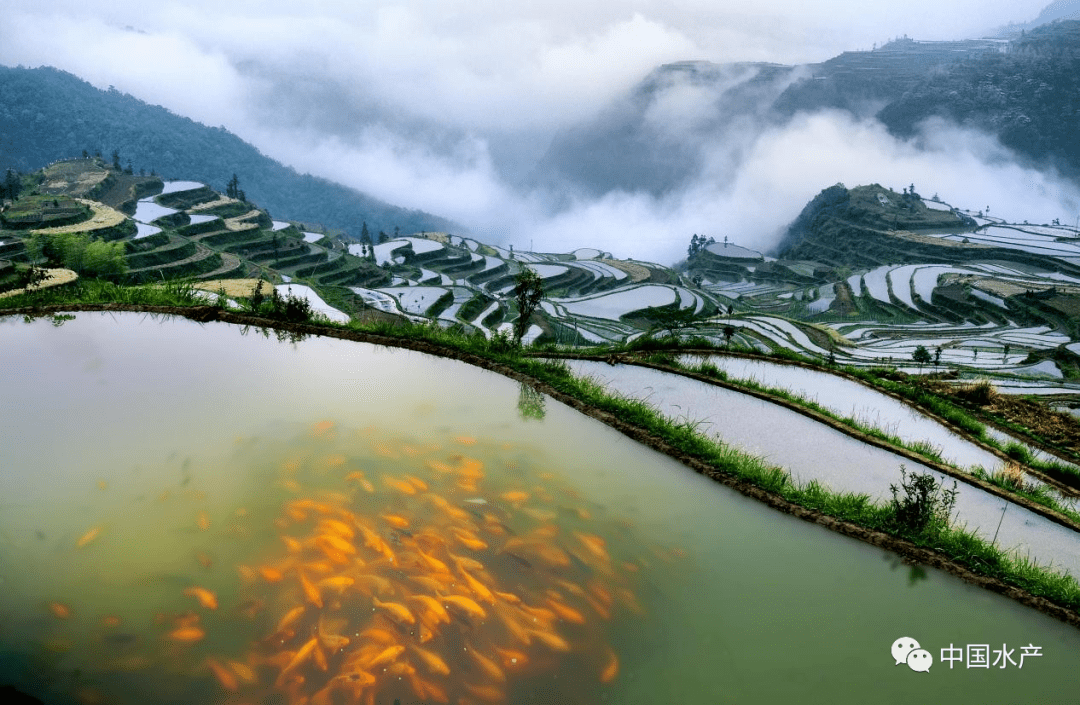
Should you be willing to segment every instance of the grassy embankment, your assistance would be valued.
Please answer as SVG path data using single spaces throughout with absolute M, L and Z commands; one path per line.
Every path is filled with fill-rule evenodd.
M 780 509 L 896 551 L 915 561 L 928 562 L 1035 607 L 1080 627 L 1080 587 L 1075 578 L 1040 568 L 1024 557 L 1016 557 L 970 533 L 938 523 L 919 527 L 902 520 L 903 497 L 886 504 L 876 504 L 866 495 L 830 491 L 814 481 L 797 486 L 786 471 L 700 433 L 693 422 L 668 420 L 646 402 L 613 396 L 593 381 L 575 378 L 563 363 L 531 359 L 499 337 L 492 340 L 457 328 L 384 322 L 335 324 L 315 316 L 286 323 L 279 310 L 276 321 L 267 318 L 265 301 L 260 316 L 247 319 L 250 323 L 290 329 L 298 333 L 395 338 L 405 345 L 417 345 L 527 379 L 534 385 L 713 478 Z M 208 305 L 190 285 L 174 283 L 129 287 L 83 279 L 68 285 L 11 297 L 0 302 L 0 315 L 4 310 L 58 308 L 98 304 L 184 308 Z M 224 299 L 216 305 L 224 309 Z

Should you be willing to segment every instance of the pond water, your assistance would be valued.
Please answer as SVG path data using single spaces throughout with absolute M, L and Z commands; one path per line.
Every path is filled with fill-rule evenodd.
M 828 425 L 816 421 L 794 410 L 745 394 L 675 374 L 632 365 L 616 365 L 584 360 L 569 360 L 568 365 L 577 374 L 593 377 L 611 392 L 646 401 L 668 418 L 697 426 L 700 431 L 787 470 L 798 484 L 816 481 L 833 491 L 863 494 L 880 503 L 891 499 L 890 485 L 901 485 L 904 470 L 928 474 L 950 486 L 953 480 L 923 464 L 912 461 L 889 450 L 865 444 Z M 1035 560 L 1038 564 L 1080 575 L 1080 534 L 1025 509 L 1005 501 L 967 484 L 959 484 L 954 518 L 983 539 Z
M 732 378 L 752 380 L 764 385 L 784 389 L 818 404 L 843 417 L 853 417 L 864 424 L 881 429 L 910 443 L 925 441 L 940 449 L 944 458 L 965 467 L 978 465 L 990 471 L 998 469 L 1003 462 L 994 455 L 902 402 L 850 379 L 793 365 L 787 365 L 724 355 L 712 355 L 704 356 L 684 355 L 681 359 L 684 364 L 694 365 L 705 361 L 728 373 Z
M 1074 696 L 1080 631 L 934 570 L 905 566 L 888 553 L 767 509 L 513 381 L 457 362 L 405 351 L 329 339 L 279 340 L 227 325 L 137 314 L 78 314 L 74 320 L 0 318 L 0 382 L 9 401 L 0 430 L 0 678 L 52 703 L 215 703 L 358 702 L 575 703 L 966 703 L 1065 702 Z M 940 658 L 969 644 L 1007 653 L 1006 668 L 972 668 Z M 891 645 L 902 636 L 916 639 L 935 661 L 928 674 L 895 663 Z

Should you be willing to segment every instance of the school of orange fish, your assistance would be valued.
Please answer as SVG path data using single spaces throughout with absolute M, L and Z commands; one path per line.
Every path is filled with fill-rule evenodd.
M 535 480 L 499 472 L 498 489 L 487 487 L 485 462 L 467 454 L 475 439 L 459 436 L 450 447 L 390 445 L 373 437 L 366 439 L 373 463 L 344 452 L 312 452 L 283 461 L 277 485 L 288 495 L 272 527 L 280 539 L 280 549 L 259 561 L 237 566 L 239 610 L 255 623 L 258 635 L 245 654 L 200 654 L 198 670 L 243 703 L 259 702 L 271 693 L 281 693 L 291 705 L 410 702 L 476 705 L 507 703 L 515 685 L 533 677 L 584 668 L 599 688 L 617 679 L 621 663 L 604 636 L 613 617 L 644 613 L 630 585 L 645 561 L 613 558 L 604 537 L 579 529 L 594 519 L 585 507 L 569 509 L 538 481 L 556 480 L 550 473 L 538 472 Z M 198 649 L 210 628 L 202 618 L 221 606 L 214 591 L 193 585 L 183 590 L 193 609 L 166 621 L 164 639 L 178 649 Z M 310 428 L 311 438 L 333 440 L 340 429 L 326 420 Z M 76 542 L 80 549 L 97 540 L 100 529 L 94 528 Z M 65 619 L 67 606 L 53 602 L 54 615 Z M 205 531 L 210 521 L 200 512 L 196 524 Z M 314 475 L 319 475 L 318 489 L 305 489 Z

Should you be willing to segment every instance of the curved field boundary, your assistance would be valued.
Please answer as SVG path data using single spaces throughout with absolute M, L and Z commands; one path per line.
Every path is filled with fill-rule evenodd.
M 945 571 L 967 582 L 1003 595 L 1080 629 L 1080 613 L 993 577 L 981 575 L 935 551 L 881 531 L 867 528 L 791 502 L 776 494 L 726 472 L 673 446 L 653 433 L 558 390 L 546 383 L 501 363 L 450 347 L 423 340 L 407 339 L 346 329 L 338 329 L 310 324 L 293 324 L 219 309 L 212 306 L 158 306 L 119 304 L 62 304 L 49 306 L 3 310 L 0 315 L 47 315 L 57 313 L 87 311 L 127 311 L 177 315 L 202 323 L 214 321 L 279 330 L 299 335 L 314 335 L 401 348 L 461 361 L 523 383 L 657 451 L 669 456 L 697 472 L 782 512 L 896 553 L 912 561 Z
M 897 446 L 844 424 L 829 416 L 786 399 L 764 392 L 688 371 L 630 358 L 617 359 L 617 364 L 630 364 L 692 379 L 698 382 L 723 388 L 738 393 L 745 394 L 788 409 L 832 428 L 858 441 L 904 457 L 909 460 L 929 467 L 939 472 L 1004 500 L 1025 508 L 1073 531 L 1080 533 L 1080 525 L 1068 517 L 1037 503 L 1016 495 L 963 471 L 935 461 L 905 448 Z M 545 355 L 545 357 L 588 360 L 613 363 L 609 356 L 567 354 L 563 355 Z M 1002 453 L 982 444 L 977 444 L 1005 460 L 1012 460 Z M 941 418 L 934 418 L 941 423 L 946 423 Z M 1039 474 L 1027 469 L 1033 476 Z M 1051 480 L 1046 484 L 1058 485 Z M 922 413 L 921 409 L 911 407 Z

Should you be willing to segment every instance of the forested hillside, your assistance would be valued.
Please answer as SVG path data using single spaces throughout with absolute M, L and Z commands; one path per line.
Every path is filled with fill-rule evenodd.
M 55 161 L 98 152 L 108 160 L 118 151 L 122 166 L 168 178 L 198 179 L 223 192 L 231 176 L 236 173 L 247 196 L 277 217 L 325 224 L 359 237 L 364 221 L 373 232 L 393 232 L 396 227 L 406 232 L 455 229 L 449 221 L 423 212 L 399 208 L 343 186 L 308 175 L 302 175 L 265 156 L 237 136 L 221 128 L 210 128 L 114 90 L 102 91 L 72 75 L 52 68 L 25 69 L 0 66 L 0 172 L 13 168 L 25 174 Z

